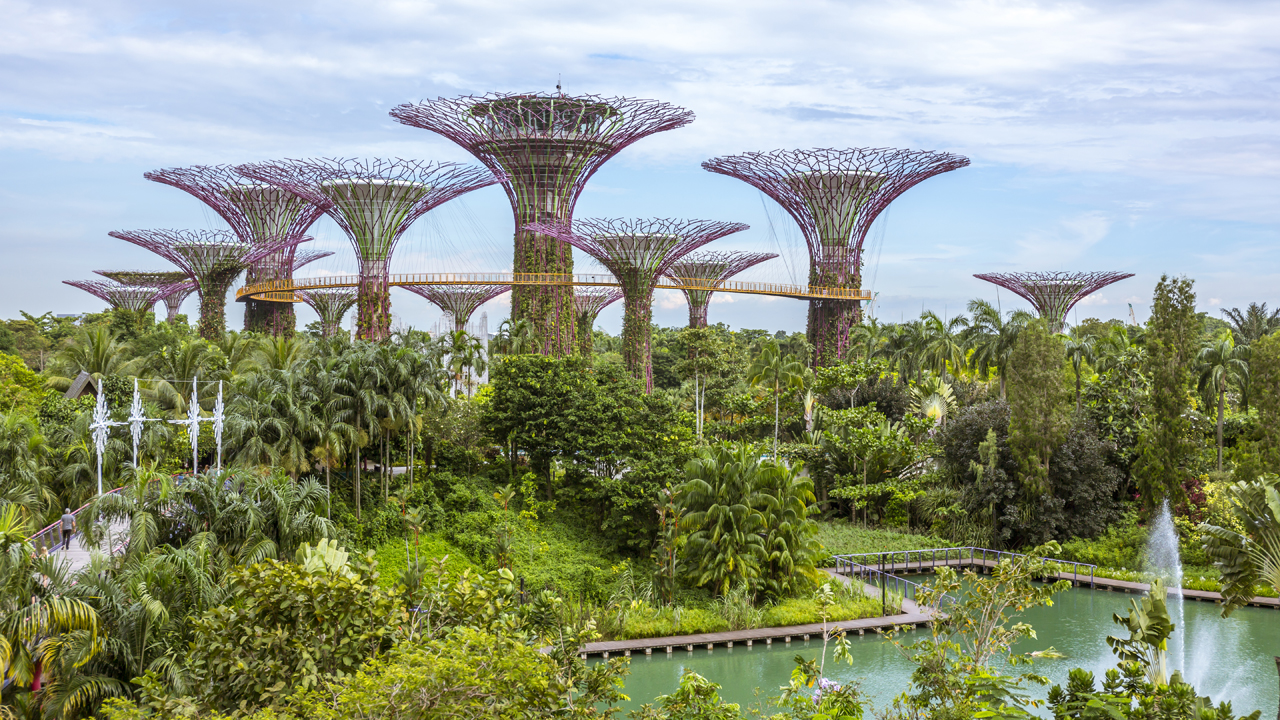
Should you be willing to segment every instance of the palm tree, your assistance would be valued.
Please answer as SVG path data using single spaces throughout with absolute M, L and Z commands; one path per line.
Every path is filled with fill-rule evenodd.
M 121 491 L 97 496 L 87 510 L 86 537 L 95 542 L 100 541 L 112 524 L 119 523 L 126 525 L 127 553 L 131 555 L 147 552 L 170 533 L 174 521 L 166 511 L 173 488 L 170 474 L 158 471 L 158 463 L 152 461 L 134 469 Z
M 32 526 L 15 505 L 0 506 L 0 667 L 4 671 L 0 683 L 39 690 L 45 668 L 60 665 L 59 659 L 70 660 L 70 665 L 79 666 L 89 662 L 101 647 L 98 617 L 93 607 L 74 595 L 74 585 L 68 575 L 69 564 L 57 555 L 39 557 L 28 539 Z M 79 653 L 62 653 L 68 647 L 78 647 Z
M 1244 312 L 1237 308 L 1221 310 L 1231 328 L 1234 341 L 1237 346 L 1248 345 L 1255 341 L 1280 329 L 1280 309 L 1269 311 L 1265 302 L 1263 303 L 1250 303 Z
M 1095 361 L 1094 350 L 1097 336 L 1082 333 L 1079 327 L 1072 327 L 1069 333 L 1063 335 L 1066 354 L 1072 365 L 1076 382 L 1076 411 L 1078 416 L 1081 412 L 1082 407 L 1081 394 L 1081 381 L 1082 363 L 1091 363 Z
M 762 562 L 768 557 L 761 532 L 765 526 L 756 489 L 761 462 L 747 443 L 736 446 L 723 445 L 699 449 L 697 456 L 686 465 L 686 481 L 676 488 L 675 504 L 685 512 L 680 521 L 681 528 L 688 533 L 686 550 L 695 568 L 697 585 L 710 585 L 716 594 L 722 595 L 740 584 L 753 582 L 760 574 Z
M 491 343 L 490 352 L 494 354 L 510 355 L 527 354 L 536 352 L 536 331 L 531 321 L 523 319 L 515 320 L 507 319 L 500 324 L 497 332 Z
M 57 508 L 58 498 L 48 486 L 48 465 L 49 447 L 36 421 L 26 414 L 15 411 L 0 416 L 0 479 L 0 498 L 21 506 L 28 519 L 35 522 L 43 518 L 46 512 Z
M 865 317 L 861 323 L 852 327 L 850 331 L 850 339 L 851 345 L 861 348 L 863 357 L 868 360 L 877 355 L 885 338 L 885 329 L 875 317 Z
M 325 469 L 327 495 L 331 496 L 331 469 L 340 463 L 357 441 L 358 435 L 355 427 L 347 421 L 351 418 L 353 405 L 347 380 L 341 374 L 341 358 L 333 355 L 313 357 L 308 364 L 306 372 L 309 382 L 305 385 L 303 402 L 312 408 L 310 432 L 311 454 Z M 327 517 L 331 518 L 331 511 L 327 509 Z
M 764 581 L 766 592 L 775 597 L 789 597 L 806 584 L 805 579 L 815 578 L 814 563 L 821 551 L 821 545 L 814 537 L 818 526 L 808 518 L 818 512 L 811 477 L 801 475 L 801 464 L 791 467 L 776 463 L 765 463 L 759 469 L 755 497 L 763 519 Z
M 135 374 L 141 360 L 132 357 L 127 344 L 118 341 L 118 335 L 105 326 L 92 326 L 79 330 L 72 344 L 57 353 L 51 366 L 48 384 L 53 389 L 65 391 L 80 372 L 87 372 L 97 382 L 108 376 L 123 376 Z
M 1028 312 L 1019 310 L 1003 314 L 994 306 L 982 299 L 973 299 L 967 306 L 973 318 L 965 335 L 973 352 L 970 358 L 971 365 L 983 380 L 988 379 L 991 367 L 995 369 L 999 377 L 1000 399 L 1006 399 L 1006 376 L 1007 362 L 1016 342 L 1017 337 L 1023 326 L 1034 318 Z
M 753 386 L 765 385 L 771 388 L 775 396 L 775 417 L 774 454 L 776 460 L 779 429 L 780 399 L 783 389 L 799 386 L 803 382 L 804 368 L 793 355 L 782 356 L 777 343 L 771 340 L 755 358 L 747 370 L 746 377 L 749 384 Z
M 1280 592 L 1280 477 L 1265 476 L 1252 481 L 1232 483 L 1227 489 L 1230 508 L 1243 532 L 1206 524 L 1199 526 L 1204 535 L 1206 555 L 1221 569 L 1223 583 L 1222 592 L 1224 600 L 1223 617 L 1253 600 L 1256 584 L 1264 584 Z
M 916 387 L 911 388 L 912 402 L 911 410 L 932 419 L 945 429 L 947 417 L 957 404 L 952 386 L 938 377 L 932 377 Z
M 1237 381 L 1248 376 L 1249 371 L 1244 348 L 1236 347 L 1231 337 L 1225 336 L 1205 344 L 1197 354 L 1197 364 L 1199 372 L 1199 389 L 1203 392 L 1207 390 L 1212 391 L 1216 397 L 1217 405 L 1217 469 L 1220 473 L 1222 469 L 1223 437 L 1223 421 L 1225 394 L 1232 381 Z

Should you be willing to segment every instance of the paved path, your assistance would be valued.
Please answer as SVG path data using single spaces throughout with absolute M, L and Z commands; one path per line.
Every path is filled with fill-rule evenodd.
M 73 573 L 89 563 L 91 551 L 95 549 L 101 552 L 111 552 L 118 551 L 126 536 L 128 525 L 123 521 L 115 521 L 110 528 L 99 545 L 84 544 L 86 539 L 82 532 L 77 531 L 72 538 L 69 549 L 63 550 L 61 544 L 55 549 L 51 549 L 51 554 L 64 557 L 70 562 L 70 569 Z

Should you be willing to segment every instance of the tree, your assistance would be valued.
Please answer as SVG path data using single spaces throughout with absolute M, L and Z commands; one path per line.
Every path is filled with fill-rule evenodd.
M 762 463 L 747 443 L 735 446 L 724 444 L 701 449 L 695 458 L 686 465 L 686 481 L 676 489 L 676 505 L 684 512 L 680 525 L 688 534 L 685 550 L 688 560 L 686 566 L 696 586 L 709 585 L 718 596 L 740 585 L 752 585 L 760 576 L 766 555 L 763 536 L 765 517 L 758 507 L 757 486 Z
M 1266 584 L 1280 593 L 1280 477 L 1268 475 L 1256 480 L 1232 483 L 1227 490 L 1231 509 L 1240 531 L 1207 524 L 1199 526 L 1205 537 L 1205 551 L 1209 558 L 1221 569 L 1223 582 L 1222 594 L 1224 598 L 1223 616 L 1228 616 L 1236 609 L 1249 603 L 1255 595 L 1255 585 Z
M 209 610 L 196 622 L 188 662 L 194 688 L 204 706 L 227 711 L 280 703 L 297 689 L 313 689 L 328 679 L 354 674 L 367 659 L 389 646 L 394 629 L 407 618 L 394 596 L 378 588 L 372 560 L 358 557 L 351 560 L 347 572 L 321 565 L 310 571 L 300 565 L 272 560 L 231 570 L 226 581 L 234 596 L 228 604 Z
M 1082 364 L 1095 362 L 1094 350 L 1096 345 L 1096 336 L 1082 332 L 1080 327 L 1073 327 L 1068 335 L 1064 335 L 1064 348 L 1067 356 L 1071 363 L 1075 378 L 1076 415 L 1080 415 L 1082 410 L 1081 391 L 1081 380 Z
M 1189 414 L 1188 389 L 1192 364 L 1199 345 L 1199 320 L 1195 313 L 1194 281 L 1185 277 L 1174 279 L 1164 275 L 1156 286 L 1145 342 L 1147 374 L 1151 380 L 1151 388 L 1145 414 L 1145 426 L 1139 438 L 1138 456 L 1133 469 L 1146 509 L 1157 508 L 1165 498 L 1176 499 L 1181 497 L 1184 481 L 1191 474 L 1188 466 L 1194 451 L 1190 438 L 1191 425 Z
M 1006 399 L 1006 372 L 1008 359 L 1014 348 L 1017 337 L 1023 326 L 1032 320 L 1033 316 L 1022 310 L 1012 311 L 1004 315 L 994 306 L 982 299 L 973 299 L 967 306 L 972 318 L 969 328 L 965 332 L 965 337 L 973 351 L 969 359 L 971 365 L 985 381 L 988 377 L 991 369 L 995 369 L 999 377 L 1000 399 Z
M 118 336 L 105 326 L 91 326 L 80 330 L 71 344 L 56 354 L 50 371 L 49 386 L 55 389 L 64 391 L 68 389 L 76 376 L 81 372 L 87 372 L 97 383 L 107 376 L 118 375 L 124 376 L 135 374 L 141 362 L 141 358 L 133 358 L 126 345 L 120 342 Z
M 706 406 L 706 395 L 709 383 L 722 377 L 728 373 L 730 360 L 729 349 L 716 328 L 686 328 L 680 331 L 688 351 L 685 358 L 677 362 L 677 371 L 693 381 L 696 436 L 701 440 L 703 433 L 703 422 Z
M 777 459 L 778 434 L 780 410 L 780 398 L 784 388 L 799 387 L 803 382 L 805 367 L 792 355 L 782 356 L 777 343 L 770 341 L 753 360 L 746 373 L 746 381 L 753 386 L 765 385 L 773 391 L 775 402 L 775 422 L 773 455 Z
M 1062 441 L 1069 426 L 1066 405 L 1069 397 L 1063 375 L 1064 352 L 1061 342 L 1048 328 L 1043 320 L 1036 320 L 1026 325 L 1019 334 L 1007 364 L 1010 415 L 1009 442 L 1019 462 L 1023 487 L 1032 495 L 1046 494 L 1049 489 L 1050 461 L 1054 450 Z
M 1248 376 L 1247 347 L 1236 347 L 1231 337 L 1223 337 L 1203 345 L 1198 354 L 1196 360 L 1199 377 L 1198 386 L 1201 391 L 1211 391 L 1215 397 L 1217 408 L 1216 436 L 1217 446 L 1217 471 L 1222 472 L 1224 402 L 1227 390 L 1232 381 L 1240 382 Z
M 1265 466 L 1272 472 L 1280 470 L 1280 334 L 1274 333 L 1254 341 L 1250 347 L 1249 373 L 1257 396 L 1255 406 L 1258 412 L 1258 425 L 1260 430 L 1259 449 Z

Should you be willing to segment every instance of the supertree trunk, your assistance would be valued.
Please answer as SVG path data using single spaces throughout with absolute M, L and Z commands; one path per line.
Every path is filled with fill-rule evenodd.
M 689 327 L 695 329 L 708 327 L 708 307 L 711 293 L 702 291 L 685 291 L 686 298 L 689 308 Z
M 511 317 L 513 321 L 527 320 L 531 325 L 542 354 L 554 357 L 573 355 L 576 335 L 576 321 L 573 300 L 574 293 L 572 285 L 517 285 L 512 287 L 512 302 Z M 573 270 L 572 248 L 546 235 L 523 229 L 516 232 L 514 273 L 546 273 L 572 275 Z M 517 229 L 524 225 L 517 217 Z
M 646 393 L 651 393 L 653 388 L 651 353 L 652 301 L 653 290 L 651 284 L 632 282 L 630 287 L 624 286 L 624 318 L 622 338 L 623 362 L 632 375 L 644 383 Z
M 226 329 L 225 310 L 227 293 L 235 279 L 235 274 L 227 277 L 210 278 L 200 292 L 200 315 L 198 327 L 198 334 L 203 338 L 212 342 L 220 341 L 225 334 Z
M 851 328 L 861 321 L 861 304 L 857 301 L 829 299 L 814 299 L 809 301 L 807 324 L 807 339 L 812 346 L 814 354 L 813 365 L 819 367 L 835 365 L 844 360 L 848 348 Z M 810 273 L 810 286 L 859 289 L 861 279 L 859 275 L 849 276 L 843 273 L 823 272 L 821 267 L 813 267 Z M 844 279 L 838 277 L 842 274 L 846 275 Z
M 586 313 L 579 313 L 577 318 L 575 318 L 577 353 L 584 357 L 591 357 L 594 351 L 593 323 L 585 317 Z
M 357 339 L 372 341 L 382 341 L 390 336 L 390 303 L 388 277 L 385 260 L 362 261 L 358 292 L 357 309 L 358 313 L 357 332 Z

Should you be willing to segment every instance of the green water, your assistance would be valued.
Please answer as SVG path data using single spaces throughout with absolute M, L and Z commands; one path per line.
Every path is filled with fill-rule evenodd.
M 1183 604 L 1184 626 L 1177 631 L 1170 652 L 1171 669 L 1180 669 L 1202 694 L 1209 694 L 1215 701 L 1230 700 L 1238 714 L 1260 709 L 1264 718 L 1276 713 L 1279 684 L 1274 656 L 1280 655 L 1280 609 L 1243 608 L 1224 621 L 1214 604 L 1188 601 Z M 783 643 L 777 639 L 770 648 L 758 641 L 751 649 L 744 646 L 689 652 L 679 649 L 669 656 L 659 649 L 653 656 L 633 655 L 624 691 L 632 700 L 622 706 L 628 711 L 676 688 L 681 673 L 686 667 L 722 685 L 721 698 L 745 706 L 776 693 L 788 680 L 797 654 L 814 659 L 821 651 L 821 641 Z M 1112 613 L 1127 614 L 1131 594 L 1076 588 L 1057 595 L 1053 608 L 1034 608 L 1021 619 L 1035 627 L 1038 638 L 1020 643 L 1018 651 L 1044 650 L 1052 646 L 1065 655 L 1065 659 L 1037 661 L 1033 670 L 1064 686 L 1070 668 L 1081 667 L 1094 672 L 1099 684 L 1105 671 L 1117 664 L 1104 639 L 1109 634 L 1128 635 L 1112 622 Z M 913 665 L 877 635 L 851 636 L 854 665 L 837 664 L 827 656 L 827 675 L 839 683 L 857 682 L 878 709 L 907 688 Z M 903 635 L 909 641 L 926 636 L 927 628 Z M 1048 688 L 1033 689 L 1032 695 L 1044 698 Z

